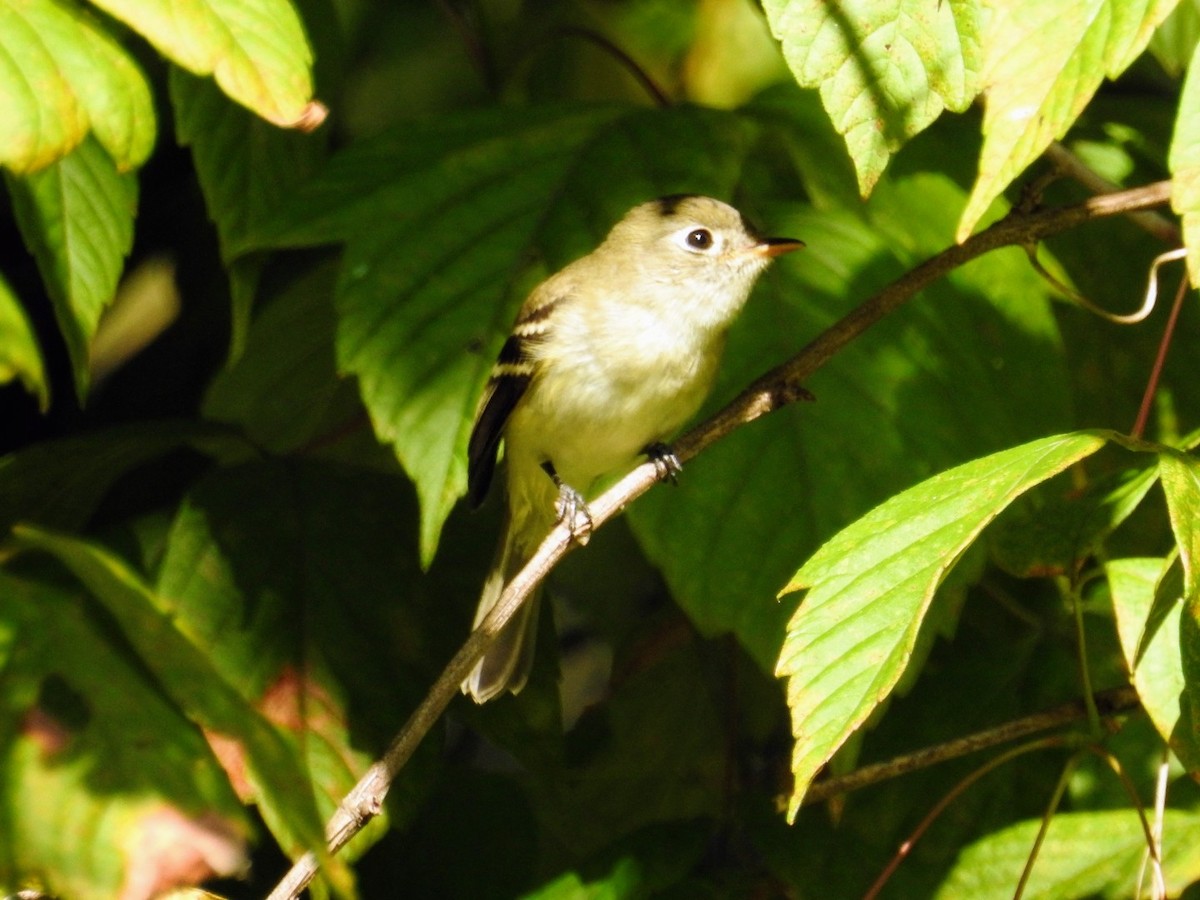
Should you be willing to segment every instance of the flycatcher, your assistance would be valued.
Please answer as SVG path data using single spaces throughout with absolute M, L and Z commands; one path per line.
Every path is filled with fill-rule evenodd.
M 697 411 L 712 387 L 728 328 L 744 304 L 755 281 L 773 258 L 804 246 L 798 239 L 761 237 L 732 206 L 700 195 L 672 195 L 636 206 L 617 223 L 600 246 L 542 282 L 525 301 L 494 366 L 476 416 L 468 451 L 470 501 L 478 507 L 488 491 L 502 438 L 505 446 L 507 507 L 498 548 L 477 609 L 476 627 L 496 603 L 506 583 L 522 568 L 557 522 L 565 519 L 572 532 L 585 537 L 591 525 L 584 497 L 599 478 L 631 466 L 641 454 L 652 457 L 664 475 L 678 472 L 679 463 L 664 443 Z M 529 597 L 461 687 L 479 703 L 523 688 L 532 664 L 539 596 Z

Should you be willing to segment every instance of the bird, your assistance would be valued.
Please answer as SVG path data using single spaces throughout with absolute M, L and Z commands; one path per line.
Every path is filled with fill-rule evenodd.
M 562 520 L 582 543 L 592 527 L 584 497 L 602 477 L 631 468 L 643 455 L 653 459 L 661 477 L 674 477 L 681 467 L 666 442 L 695 414 L 711 390 L 730 325 L 743 307 L 756 280 L 774 258 L 805 246 L 799 239 L 762 236 L 733 205 L 697 194 L 671 194 L 632 207 L 594 250 L 548 277 L 529 294 L 500 350 L 479 403 L 468 445 L 468 498 L 473 508 L 482 504 L 495 474 L 501 442 L 504 446 L 506 504 L 499 542 L 474 616 L 476 628 L 496 604 L 506 583 L 520 571 L 555 525 Z M 523 689 L 531 668 L 537 629 L 540 588 L 522 604 L 463 682 L 461 690 L 479 703 Z

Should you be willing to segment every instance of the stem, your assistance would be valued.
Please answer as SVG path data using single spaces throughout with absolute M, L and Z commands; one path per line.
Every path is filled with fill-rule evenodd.
M 1079 669 L 1090 732 L 1093 739 L 1099 739 L 1102 735 L 1100 716 L 1093 697 L 1090 670 L 1088 663 L 1086 635 L 1084 626 L 1080 580 L 1077 572 L 1072 575 L 1069 586 L 1070 598 L 1074 618 Z
M 864 895 L 863 900 L 874 900 L 885 885 L 922 836 L 948 806 L 968 788 L 985 775 L 1007 762 L 1018 757 L 1037 750 L 1065 746 L 1066 738 L 1062 736 L 1053 736 L 1034 741 L 1009 750 L 984 764 L 959 781 L 924 817 Z
M 1153 402 L 1182 305 L 1187 293 L 1189 282 L 1186 272 L 1182 275 L 1164 331 L 1134 426 L 1131 432 L 1131 436 L 1139 439 L 1143 436 Z
M 1014 892 L 1014 900 L 1021 900 L 1050 824 L 1068 785 L 1070 777 L 1082 758 L 1081 753 L 1076 753 L 1070 757 L 1064 766 L 1042 819 L 1038 833 L 1028 855 L 1016 888 Z

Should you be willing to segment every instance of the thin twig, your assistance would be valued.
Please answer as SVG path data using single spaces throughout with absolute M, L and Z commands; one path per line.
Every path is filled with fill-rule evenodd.
M 951 788 L 922 819 L 907 839 L 903 842 L 887 865 L 864 895 L 863 900 L 874 900 L 922 836 L 948 806 L 972 785 L 985 775 L 1015 758 L 1038 750 L 1062 747 L 1067 743 L 1066 736 L 1059 735 L 1043 738 L 1014 748 L 988 761 L 970 773 Z
M 1171 183 L 1165 182 L 1092 198 L 1078 205 L 1027 212 L 1014 212 L 958 245 L 952 246 L 897 279 L 826 330 L 790 360 L 759 378 L 721 411 L 683 437 L 674 447 L 677 457 L 684 462 L 740 426 L 806 395 L 801 383 L 828 362 L 843 347 L 946 273 L 992 250 L 1011 245 L 1025 245 L 1095 219 L 1157 207 L 1169 202 Z M 459 690 L 460 684 L 497 634 L 550 569 L 574 547 L 569 531 L 561 525 L 554 528 L 522 571 L 506 587 L 495 607 L 462 646 L 382 757 L 368 771 L 343 802 L 326 827 L 330 852 L 336 852 L 380 810 L 392 781 Z M 589 504 L 594 529 L 600 527 L 658 481 L 656 466 L 649 462 L 635 468 Z M 269 895 L 269 900 L 296 898 L 317 872 L 316 858 L 310 853 L 303 856 Z
M 1190 285 L 1186 271 L 1182 276 L 1157 352 L 1131 435 L 1137 439 L 1143 436 L 1153 402 L 1156 394 L 1168 351 L 1171 344 L 1180 311 Z
M 812 804 L 976 752 L 994 747 L 1088 718 L 1085 704 L 1080 700 L 1007 722 L 1000 725 L 903 755 L 884 762 L 864 766 L 846 774 L 815 782 L 805 794 L 801 805 Z M 1131 685 L 1097 693 L 1094 701 L 1103 716 L 1109 718 L 1138 709 L 1140 702 L 1136 691 Z
M 1083 758 L 1080 751 L 1070 757 L 1064 766 L 1043 816 L 1033 844 L 1027 857 L 1013 895 L 1013 900 L 1021 900 L 1026 889 L 1035 864 L 1045 840 L 1050 825 L 1058 809 L 1069 783 L 1070 778 Z

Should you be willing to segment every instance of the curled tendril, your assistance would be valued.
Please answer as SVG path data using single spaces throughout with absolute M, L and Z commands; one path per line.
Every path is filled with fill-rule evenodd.
M 1147 286 L 1142 306 L 1134 312 L 1127 314 L 1118 314 L 1110 312 L 1093 303 L 1073 288 L 1063 283 L 1043 266 L 1037 256 L 1037 244 L 1031 244 L 1023 246 L 1032 266 L 1038 274 L 1058 291 L 1079 306 L 1112 323 L 1126 325 L 1142 322 L 1151 314 L 1156 305 L 1158 294 L 1158 269 L 1167 263 L 1183 258 L 1188 251 L 1182 247 L 1162 253 L 1154 259 L 1150 267 Z

